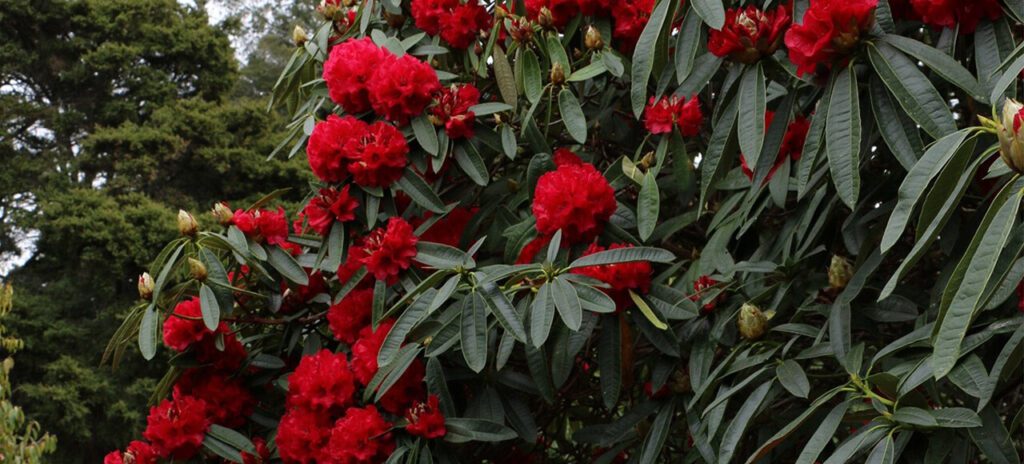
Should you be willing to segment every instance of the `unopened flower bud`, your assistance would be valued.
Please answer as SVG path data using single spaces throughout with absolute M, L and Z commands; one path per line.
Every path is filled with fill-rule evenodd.
M 323 19 L 330 21 L 335 21 L 345 15 L 338 0 L 322 0 L 316 9 Z
M 852 277 L 853 273 L 853 269 L 851 264 L 847 259 L 837 255 L 833 255 L 828 271 L 828 278 L 830 287 L 834 289 L 840 290 L 845 288 Z
M 148 272 L 145 272 L 138 277 L 138 291 L 141 298 L 145 300 L 150 300 L 153 296 L 155 285 L 153 278 Z
M 302 47 L 308 40 L 308 35 L 304 29 L 300 26 L 296 25 L 292 32 L 292 41 L 296 47 Z
M 177 227 L 182 236 L 195 236 L 198 231 L 198 225 L 194 217 L 189 213 L 183 210 L 179 210 L 177 217 Z
M 669 381 L 670 390 L 677 394 L 686 394 L 691 392 L 692 388 L 690 376 L 687 369 L 677 369 L 672 375 Z
M 552 66 L 550 73 L 550 82 L 554 85 L 562 85 L 565 81 L 565 74 L 563 66 L 559 63 L 555 61 Z
M 534 32 L 533 26 L 527 18 L 523 17 L 513 18 L 511 17 L 506 19 L 506 28 L 509 34 L 516 43 L 524 43 L 531 40 Z
M 541 8 L 538 14 L 537 19 L 538 23 L 545 29 L 554 29 L 554 22 L 553 15 L 550 9 L 549 10 L 546 6 Z
M 188 258 L 188 261 L 190 273 L 193 278 L 201 282 L 205 281 L 207 277 L 207 270 L 204 264 L 200 261 L 194 258 Z
M 211 213 L 218 222 L 220 224 L 226 226 L 230 224 L 233 218 L 233 213 L 226 203 L 222 202 L 218 202 L 213 206 Z
M 1006 99 L 1003 108 L 1001 121 L 995 124 L 1000 146 L 1000 155 L 1002 159 L 1011 170 L 1018 173 L 1024 172 L 1024 133 L 1021 129 L 1024 122 L 1024 104 L 1012 99 Z
M 768 318 L 756 305 L 749 303 L 744 303 L 737 318 L 737 323 L 740 334 L 743 338 L 749 341 L 753 341 L 762 337 L 766 330 Z
M 587 29 L 585 33 L 584 40 L 584 44 L 588 49 L 592 50 L 601 49 L 604 45 L 602 35 L 598 29 L 591 25 Z

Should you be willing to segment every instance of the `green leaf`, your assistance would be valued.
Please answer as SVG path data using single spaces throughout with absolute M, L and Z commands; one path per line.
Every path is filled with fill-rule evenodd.
M 556 278 L 550 282 L 552 286 L 551 290 L 556 308 L 562 320 L 571 331 L 578 331 L 582 323 L 582 308 L 576 291 L 571 284 L 564 279 Z
M 453 443 L 480 442 L 497 442 L 509 440 L 516 438 L 516 433 L 511 429 L 501 424 L 483 419 L 460 417 L 447 417 L 445 420 L 445 427 L 447 432 L 443 440 Z
M 501 47 L 494 47 L 492 54 L 494 72 L 500 94 L 503 100 L 515 110 L 518 102 L 518 93 L 514 74 L 511 66 L 504 52 Z
M 928 411 L 935 419 L 939 427 L 946 428 L 968 428 L 981 427 L 983 422 L 979 415 L 970 409 L 959 407 L 947 407 Z
M 201 284 L 199 292 L 201 312 L 204 325 L 211 331 L 216 331 L 220 321 L 220 308 L 215 294 L 212 288 L 205 284 Z
M 416 243 L 417 253 L 414 259 L 419 262 L 436 269 L 454 270 L 460 268 L 471 268 L 475 267 L 475 261 L 465 252 L 456 248 L 443 244 L 424 241 L 420 241 Z
M 850 401 L 843 401 L 832 409 L 816 427 L 814 434 L 807 440 L 795 464 L 811 464 L 817 462 L 820 455 L 824 449 L 831 441 L 837 429 L 845 415 L 850 405 Z M 811 413 L 813 413 L 813 409 L 805 412 L 800 417 L 806 418 Z M 747 460 L 747 464 L 753 463 L 754 459 Z
M 904 406 L 896 410 L 892 417 L 894 421 L 904 424 L 921 427 L 937 427 L 938 423 L 934 417 L 926 410 L 914 407 Z
M 785 361 L 777 367 L 776 372 L 777 377 L 785 389 L 795 396 L 802 398 L 807 398 L 810 392 L 810 384 L 807 376 L 802 368 L 796 361 L 790 359 Z
M 638 197 L 637 212 L 637 223 L 638 233 L 641 240 L 646 241 L 651 235 L 657 225 L 660 207 L 660 194 L 655 172 L 653 170 L 650 170 L 644 175 Z
M 674 0 L 661 0 L 654 9 L 637 42 L 633 55 L 631 73 L 631 88 L 630 95 L 632 108 L 634 116 L 639 119 L 647 102 L 647 87 L 653 68 L 655 56 L 655 50 L 658 39 L 669 9 Z M 717 0 L 705 0 L 712 2 Z
M 487 186 L 489 181 L 490 174 L 488 172 L 483 160 L 472 146 L 468 151 L 461 146 L 455 147 L 455 159 L 457 163 L 466 175 L 475 183 L 480 186 Z
M 662 330 L 668 330 L 668 325 L 659 319 L 653 310 L 642 297 L 632 290 L 629 290 L 629 295 L 631 299 L 637 306 L 645 318 L 656 328 Z
M 538 59 L 532 50 L 525 50 L 521 56 L 522 62 L 524 91 L 528 101 L 532 104 L 537 104 L 541 98 L 543 93 L 543 79 Z
M 947 104 L 931 83 L 917 67 L 916 63 L 887 43 L 869 43 L 868 50 L 869 58 L 874 68 L 884 83 L 895 96 L 897 101 L 910 116 L 917 123 L 935 139 L 956 131 L 956 126 Z
M 218 456 L 229 462 L 240 463 L 243 461 L 239 450 L 207 434 L 203 439 L 202 442 L 203 447 Z
M 694 9 L 711 29 L 721 30 L 725 24 L 725 11 L 722 0 L 693 0 L 692 3 Z
M 672 263 L 676 258 L 674 254 L 664 249 L 651 247 L 625 247 L 615 249 L 600 251 L 577 259 L 570 264 L 568 269 L 574 269 L 580 267 L 640 261 L 648 261 L 654 263 Z
M 567 54 L 564 47 L 559 39 L 558 35 L 548 35 L 546 39 L 546 49 L 552 63 L 560 63 L 566 75 L 570 75 L 572 70 L 572 63 Z
M 860 160 L 861 130 L 859 98 L 856 76 L 852 68 L 846 68 L 839 73 L 834 80 L 826 124 L 826 148 L 831 174 L 839 196 L 850 209 L 855 209 L 859 195 L 860 185 Z
M 390 364 L 395 358 L 405 341 L 408 334 L 428 316 L 429 305 L 437 294 L 434 289 L 429 289 L 423 293 L 404 311 L 399 315 L 381 343 L 377 358 L 377 365 L 382 366 Z
M 566 128 L 572 138 L 582 144 L 587 142 L 587 125 L 585 116 L 578 101 L 572 91 L 568 88 L 564 88 L 559 92 L 558 97 L 559 110 Z
M 988 458 L 988 462 L 1004 464 L 1020 464 L 1020 459 L 1017 450 L 1014 445 L 1014 441 L 1003 422 L 1003 420 L 993 406 L 990 405 L 981 410 L 980 426 L 966 429 L 971 439 L 980 451 Z
M 207 431 L 207 435 L 233 447 L 236 451 L 236 458 L 240 458 L 238 452 L 243 451 L 250 453 L 256 453 L 254 444 L 244 435 L 236 431 L 216 424 L 212 424 Z
M 138 343 L 143 358 L 147 360 L 152 360 L 155 356 L 160 339 L 161 334 L 159 316 L 154 303 L 150 303 L 146 308 L 140 323 Z
M 545 282 L 539 289 L 531 306 L 530 320 L 530 337 L 532 345 L 538 348 L 542 346 L 549 336 L 556 310 L 554 301 L 552 295 L 552 282 Z
M 675 405 L 674 401 L 670 401 L 667 405 L 663 406 L 653 422 L 644 442 L 638 462 L 642 464 L 650 464 L 656 462 L 661 454 L 662 449 L 669 434 L 672 420 L 675 410 Z
M 438 214 L 442 214 L 446 212 L 445 204 L 440 198 L 419 174 L 409 168 L 401 178 L 397 182 L 398 187 L 412 198 L 415 203 L 431 212 Z
M 749 166 L 757 166 L 765 134 L 766 90 L 765 76 L 761 64 L 750 67 L 747 67 L 741 78 L 738 97 L 739 113 L 738 125 L 739 143 Z
M 296 284 L 305 286 L 309 284 L 309 278 L 305 271 L 289 253 L 277 246 L 268 246 L 268 263 L 290 281 Z
M 512 106 L 501 102 L 484 102 L 471 106 L 468 111 L 473 112 L 476 117 L 479 117 L 513 110 Z
M 439 144 L 436 130 L 433 125 L 426 116 L 420 116 L 412 119 L 411 124 L 416 140 L 426 152 L 434 156 L 439 155 Z
M 681 82 L 685 81 L 693 68 L 694 62 L 701 45 L 703 45 L 702 37 L 701 16 L 691 9 L 687 11 L 679 30 L 678 38 L 675 49 L 674 61 L 677 81 Z
M 486 302 L 498 321 L 507 332 L 513 335 L 515 339 L 521 342 L 526 342 L 527 338 L 526 330 L 518 312 L 514 308 L 511 303 L 494 282 L 486 282 L 479 287 L 483 294 L 487 297 Z
M 939 50 L 916 40 L 898 35 L 886 34 L 881 40 L 916 58 L 948 82 L 955 85 L 965 91 L 973 98 L 984 104 L 988 104 L 988 100 L 983 89 L 973 74 L 958 63 L 954 58 Z
M 955 154 L 970 132 L 966 130 L 961 130 L 937 140 L 924 154 L 908 173 L 899 188 L 897 202 L 886 226 L 879 248 L 884 252 L 888 251 L 898 240 L 902 234 L 909 220 L 914 207 L 932 179 L 939 174 L 951 157 Z
M 994 85 L 990 97 L 990 101 L 998 103 L 1006 90 L 1017 80 L 1020 73 L 1024 68 L 1024 54 L 1021 54 L 1004 70 L 1002 75 Z
M 467 364 L 473 371 L 478 373 L 482 371 L 486 364 L 488 351 L 487 340 L 488 336 L 487 315 L 482 297 L 475 291 L 464 297 L 461 318 L 461 347 L 464 358 Z
M 766 398 L 773 383 L 773 380 L 769 380 L 753 391 L 747 398 L 736 413 L 733 420 L 729 424 L 723 436 L 719 446 L 720 452 L 718 459 L 719 464 L 727 464 L 731 462 L 734 453 L 736 449 L 740 448 L 740 443 L 744 439 L 747 428 L 751 420 L 759 409 Z
M 710 195 L 714 192 L 714 185 L 725 170 L 729 168 L 729 163 L 722 163 L 723 159 L 728 152 L 730 156 L 735 148 L 735 130 L 737 118 L 737 106 L 733 100 L 728 102 L 719 102 L 720 105 L 726 105 L 720 118 L 713 130 L 705 155 L 700 164 L 701 174 L 701 189 L 699 207 L 701 209 Z
M 877 126 L 884 140 L 886 145 L 906 171 L 910 171 L 918 159 L 918 155 L 924 151 L 918 128 L 898 106 L 894 100 L 891 93 L 886 90 L 883 84 L 877 76 L 872 76 L 870 84 L 870 99 L 872 112 Z
M 588 80 L 598 76 L 607 71 L 607 67 L 604 62 L 600 60 L 596 60 L 584 67 L 572 73 L 566 80 L 570 82 L 576 82 Z
M 807 190 L 808 183 L 817 161 L 818 155 L 822 150 L 832 87 L 827 85 L 824 93 L 817 103 L 814 112 L 810 117 L 809 129 L 802 150 L 802 156 L 799 162 L 797 172 L 797 186 L 798 198 L 802 199 Z
M 941 306 L 933 341 L 934 350 L 931 364 L 936 379 L 940 379 L 950 372 L 959 358 L 962 342 L 977 311 L 983 303 L 980 299 L 987 283 L 994 270 L 1000 251 L 1004 248 L 1016 219 L 1021 202 L 1024 184 L 1020 179 L 1015 180 L 1006 186 L 992 202 L 975 238 L 964 255 L 958 268 L 964 270 L 961 282 L 951 278 L 947 291 L 956 288 L 951 301 Z M 959 283 L 958 287 L 951 286 Z
M 895 450 L 896 446 L 891 434 L 887 434 L 885 437 L 878 441 L 876 445 L 867 457 L 865 464 L 890 464 L 894 462 L 895 456 Z

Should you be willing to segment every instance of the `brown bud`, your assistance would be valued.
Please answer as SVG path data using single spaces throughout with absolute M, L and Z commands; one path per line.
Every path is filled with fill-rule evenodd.
M 543 28 L 548 29 L 554 29 L 554 20 L 553 15 L 550 9 L 549 10 L 546 6 L 541 8 L 538 14 L 537 21 Z
M 552 66 L 550 73 L 550 82 L 554 85 L 562 85 L 565 81 L 565 72 L 563 67 L 560 63 L 556 62 Z
M 585 33 L 584 40 L 584 44 L 587 49 L 592 50 L 602 49 L 604 45 L 602 35 L 598 29 L 591 25 L 587 29 Z
M 230 224 L 233 218 L 233 213 L 226 203 L 222 202 L 218 202 L 213 206 L 211 213 L 216 220 L 217 220 L 219 224 L 226 226 Z
M 837 255 L 833 255 L 828 271 L 828 278 L 830 287 L 839 290 L 844 289 L 847 285 L 852 277 L 853 273 L 853 267 L 847 259 Z
M 141 298 L 145 300 L 150 300 L 153 296 L 155 285 L 153 278 L 148 272 L 145 272 L 138 277 L 138 291 Z
M 385 11 L 384 15 L 387 23 L 391 28 L 398 29 L 404 25 L 406 18 L 403 14 L 396 14 L 390 13 Z
M 184 210 L 179 210 L 177 217 L 177 227 L 182 236 L 195 236 L 198 231 L 198 225 L 194 217 Z
M 749 341 L 753 341 L 761 338 L 767 329 L 767 324 L 768 318 L 756 305 L 749 303 L 744 303 L 737 318 L 737 323 L 740 334 L 743 338 Z
M 677 394 L 686 394 L 691 392 L 692 390 L 691 380 L 687 369 L 682 368 L 676 370 L 672 375 L 669 381 L 669 384 L 672 391 Z
M 304 29 L 300 26 L 296 25 L 292 32 L 292 40 L 296 47 L 302 47 L 308 40 L 308 35 Z
M 188 258 L 188 261 L 190 273 L 193 278 L 201 282 L 205 281 L 207 277 L 207 270 L 204 264 L 200 261 L 194 258 Z

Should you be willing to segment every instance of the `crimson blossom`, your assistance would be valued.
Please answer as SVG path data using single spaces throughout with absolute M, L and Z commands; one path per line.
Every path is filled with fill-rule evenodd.
M 804 15 L 802 24 L 795 24 L 786 32 L 785 43 L 789 52 L 789 58 L 797 67 L 797 74 L 803 76 L 804 74 L 830 70 L 832 65 L 843 62 L 855 49 L 874 23 L 877 0 L 814 0 Z
M 726 11 L 725 25 L 719 30 L 710 30 L 707 48 L 718 57 L 728 57 L 734 61 L 748 64 L 757 62 L 763 57 L 772 55 L 779 47 L 783 39 L 783 34 L 791 21 L 788 9 L 785 4 L 768 11 L 764 11 L 751 4 L 744 8 L 734 8 Z
M 537 231 L 542 235 L 552 236 L 557 230 L 562 230 L 562 239 L 571 244 L 589 241 L 598 236 L 617 207 L 614 191 L 602 174 L 591 164 L 580 161 L 573 163 L 568 162 L 557 166 L 556 170 L 544 174 L 538 179 L 531 208 L 536 220 Z
M 688 98 L 673 95 L 662 97 L 656 100 L 653 96 L 649 101 L 644 112 L 644 125 L 650 134 L 664 134 L 672 132 L 675 125 L 683 136 L 691 137 L 698 134 L 703 124 L 703 115 L 696 94 Z
M 924 23 L 931 26 L 949 28 L 959 28 L 958 32 L 962 34 L 972 34 L 982 19 L 994 20 L 1000 18 L 1004 13 L 998 0 L 907 0 L 918 18 Z

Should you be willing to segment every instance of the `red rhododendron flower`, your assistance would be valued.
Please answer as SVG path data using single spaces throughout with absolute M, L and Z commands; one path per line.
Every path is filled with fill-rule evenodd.
M 610 9 L 614 22 L 612 34 L 619 50 L 628 53 L 632 52 L 655 6 L 655 0 L 623 0 L 618 2 Z
M 705 275 L 700 275 L 693 285 L 696 294 L 691 295 L 690 299 L 697 302 L 701 301 L 708 293 L 712 292 L 714 287 L 720 282 Z M 714 310 L 718 304 L 724 301 L 726 297 L 724 292 L 717 295 L 703 306 L 702 312 L 706 314 Z
M 765 179 L 765 182 L 769 181 L 773 176 L 776 171 L 780 168 L 787 158 L 797 162 L 801 157 L 803 145 L 810 126 L 809 120 L 802 116 L 797 115 L 787 128 L 774 163 Z M 742 171 L 749 179 L 753 180 L 753 170 L 747 163 L 745 156 L 741 153 L 740 158 Z M 775 113 L 771 111 L 767 111 L 765 118 L 765 126 L 766 130 L 771 124 L 774 118 Z
M 254 397 L 244 385 L 238 379 L 230 378 L 224 374 L 210 369 L 190 369 L 179 378 L 174 387 L 174 394 L 182 396 L 189 396 L 200 399 L 213 407 L 208 408 L 209 419 L 212 423 L 232 428 L 236 428 L 244 425 L 246 418 L 251 414 L 256 402 Z
M 136 440 L 131 442 L 123 453 L 120 451 L 113 451 L 105 456 L 103 464 L 157 464 L 158 457 L 151 445 L 145 442 Z
M 608 16 L 612 14 L 613 7 L 618 5 L 612 0 L 579 0 L 578 4 L 581 14 L 588 16 Z
M 370 103 L 375 112 L 387 119 L 404 124 L 412 117 L 419 115 L 431 103 L 433 96 L 441 87 L 436 73 L 430 65 L 410 55 L 403 55 L 402 57 L 383 61 L 375 64 L 377 70 L 369 87 L 369 95 Z
M 307 153 L 309 164 L 314 174 L 323 182 L 336 183 L 343 181 L 349 173 L 346 169 L 346 144 L 355 137 L 365 132 L 366 123 L 353 117 L 340 117 L 331 113 L 326 120 L 316 124 L 309 138 L 307 145 Z
M 267 447 L 265 439 L 261 437 L 256 437 L 251 440 L 256 453 L 252 454 L 244 451 L 241 452 L 242 464 L 261 464 L 270 463 L 271 455 L 269 448 Z
M 578 0 L 525 0 L 525 5 L 527 16 L 530 20 L 540 22 L 541 11 L 544 7 L 550 12 L 551 18 L 551 26 L 557 29 L 561 30 L 576 16 L 579 11 L 579 5 Z
M 709 51 L 720 57 L 729 56 L 732 60 L 743 63 L 754 63 L 763 57 L 772 55 L 781 44 L 784 30 L 789 26 L 791 20 L 787 7 L 783 5 L 768 11 L 763 11 L 751 4 L 744 8 L 735 8 L 727 10 L 725 24 L 721 30 L 710 30 L 708 45 Z
M 465 229 L 480 209 L 476 208 L 456 207 L 443 217 L 432 224 L 423 234 L 419 236 L 419 240 L 430 242 L 439 243 L 458 248 Z M 415 229 L 434 216 L 433 212 L 426 212 L 422 218 L 413 220 L 411 224 Z
M 361 260 L 371 274 L 378 280 L 388 280 L 396 277 L 402 271 L 408 269 L 417 253 L 416 245 L 419 239 L 414 235 L 412 226 L 406 221 L 399 217 L 391 217 L 385 227 L 380 227 L 374 230 L 366 237 L 363 247 L 366 256 Z
M 922 22 L 932 26 L 948 28 L 956 28 L 959 23 L 959 32 L 963 34 L 970 34 L 974 32 L 977 26 L 982 19 L 994 20 L 1000 18 L 1003 14 L 1002 8 L 998 0 L 909 0 L 914 11 Z
M 205 401 L 192 397 L 175 394 L 171 399 L 165 399 L 158 405 L 151 408 L 147 421 L 147 426 L 143 435 L 150 443 L 158 455 L 164 458 L 179 460 L 188 460 L 197 454 L 210 423 L 207 410 L 209 406 Z
M 332 430 L 328 447 L 329 455 L 333 462 L 337 462 L 349 464 L 374 463 L 384 462 L 396 447 L 389 431 L 391 424 L 384 419 L 373 405 L 363 408 L 349 408 L 343 417 L 336 422 Z
M 347 294 L 339 303 L 330 306 L 327 315 L 329 326 L 336 339 L 350 345 L 356 342 L 360 330 L 369 324 L 371 319 L 373 296 L 373 289 L 356 289 Z
M 341 190 L 330 188 L 321 188 L 317 196 L 313 197 L 299 215 L 299 221 L 306 219 L 310 228 L 323 237 L 328 235 L 332 226 L 336 222 L 344 223 L 355 219 L 355 213 L 358 203 L 349 193 L 349 185 L 345 185 Z
M 202 313 L 199 298 L 192 297 L 177 303 L 172 315 L 167 318 L 163 325 L 163 342 L 169 347 L 180 352 L 184 351 L 192 345 L 201 341 L 214 333 L 207 328 L 202 320 Z M 226 324 L 222 323 L 217 330 L 224 333 L 228 330 Z
M 585 267 L 573 269 L 572 273 L 588 276 L 608 284 L 610 288 L 601 289 L 616 302 L 616 310 L 620 312 L 633 304 L 629 294 L 630 290 L 643 294 L 648 292 L 650 287 L 652 268 L 650 263 L 646 261 L 629 262 Z M 613 244 L 606 248 L 595 244 L 590 245 L 584 252 L 582 256 L 590 255 L 601 251 L 615 249 L 633 247 L 628 244 Z
M 569 149 L 563 147 L 555 150 L 552 157 L 553 162 L 556 166 L 569 165 L 576 165 L 583 164 L 583 162 L 578 155 Z
M 327 448 L 331 434 L 331 426 L 330 419 L 327 415 L 299 408 L 290 410 L 282 416 L 278 426 L 275 442 L 280 456 L 285 463 L 316 464 L 335 461 L 331 460 Z
M 218 337 L 211 336 L 204 339 L 194 347 L 196 361 L 204 365 L 210 365 L 215 369 L 222 371 L 234 371 L 240 368 L 248 355 L 247 351 L 237 337 L 229 333 L 227 326 L 223 322 L 221 327 L 218 331 L 223 342 L 223 349 L 219 348 L 216 341 Z
M 345 154 L 348 162 L 347 169 L 352 175 L 355 183 L 361 186 L 380 187 L 385 187 L 389 186 L 401 177 L 407 163 L 408 145 L 403 135 L 394 125 L 381 121 L 368 125 L 363 125 L 362 130 L 352 137 L 346 145 Z
M 441 38 L 457 49 L 466 49 L 474 43 L 481 30 L 489 30 L 491 26 L 491 17 L 484 6 L 479 4 L 476 0 L 470 0 L 465 4 L 460 5 L 452 10 L 448 15 L 442 16 L 440 20 L 441 28 L 440 32 Z
M 328 350 L 324 349 L 313 355 L 304 356 L 295 370 L 288 378 L 288 385 L 287 406 L 294 408 L 301 408 L 327 412 L 345 407 L 352 404 L 355 391 L 354 379 L 345 355 L 341 353 L 333 353 Z
M 445 419 L 439 408 L 439 399 L 437 395 L 430 395 L 426 403 L 422 402 L 418 402 L 411 407 L 405 414 L 408 424 L 405 429 L 410 434 L 429 439 L 441 438 L 446 434 Z
M 383 63 L 394 60 L 395 56 L 389 52 L 379 47 L 368 37 L 360 39 L 350 39 L 340 44 L 333 46 L 327 59 L 324 63 L 323 78 L 327 86 L 329 95 L 332 100 L 343 107 L 347 113 L 361 113 L 370 109 L 369 86 L 375 72 Z
M 644 125 L 651 134 L 661 134 L 670 133 L 676 124 L 681 134 L 688 137 L 698 135 L 703 124 L 703 114 L 698 100 L 695 95 L 688 99 L 672 95 L 656 100 L 652 97 L 645 109 Z
M 473 124 L 475 120 L 475 113 L 470 111 L 470 107 L 479 103 L 480 94 L 476 87 L 470 84 L 462 84 L 443 88 L 437 97 L 437 104 L 433 107 L 431 112 L 437 123 L 444 125 L 446 132 L 451 139 L 471 138 L 473 134 Z
M 538 232 L 543 235 L 552 235 L 561 228 L 563 238 L 568 245 L 593 240 L 603 229 L 605 224 L 617 208 L 614 191 L 606 179 L 589 162 L 581 164 L 565 164 L 539 178 L 536 186 L 532 208 Z
M 379 323 L 375 331 L 370 325 L 362 328 L 359 334 L 359 338 L 351 348 L 352 357 L 351 368 L 355 378 L 364 386 L 368 384 L 376 373 L 378 369 L 377 359 L 381 345 L 394 324 L 394 320 L 386 320 Z
M 430 35 L 439 35 L 441 28 L 441 18 L 449 15 L 451 11 L 461 3 L 460 0 L 412 0 L 410 5 L 411 11 L 416 27 Z
M 832 64 L 845 59 L 859 43 L 861 36 L 868 32 L 874 21 L 874 11 L 877 5 L 877 0 L 814 0 L 804 16 L 802 23 L 792 25 L 786 33 L 785 42 L 789 51 L 789 58 L 797 67 L 797 75 L 817 72 L 820 67 L 825 70 L 830 69 Z
M 279 207 L 276 211 L 263 209 L 253 211 L 245 210 L 236 210 L 231 222 L 248 237 L 259 243 L 266 243 L 271 245 L 286 246 L 288 236 L 288 222 L 283 208 Z
M 425 369 L 423 362 L 418 359 L 414 360 L 398 380 L 380 399 L 377 404 L 383 409 L 393 414 L 400 415 L 410 407 L 416 400 L 424 397 L 426 393 L 424 385 Z

